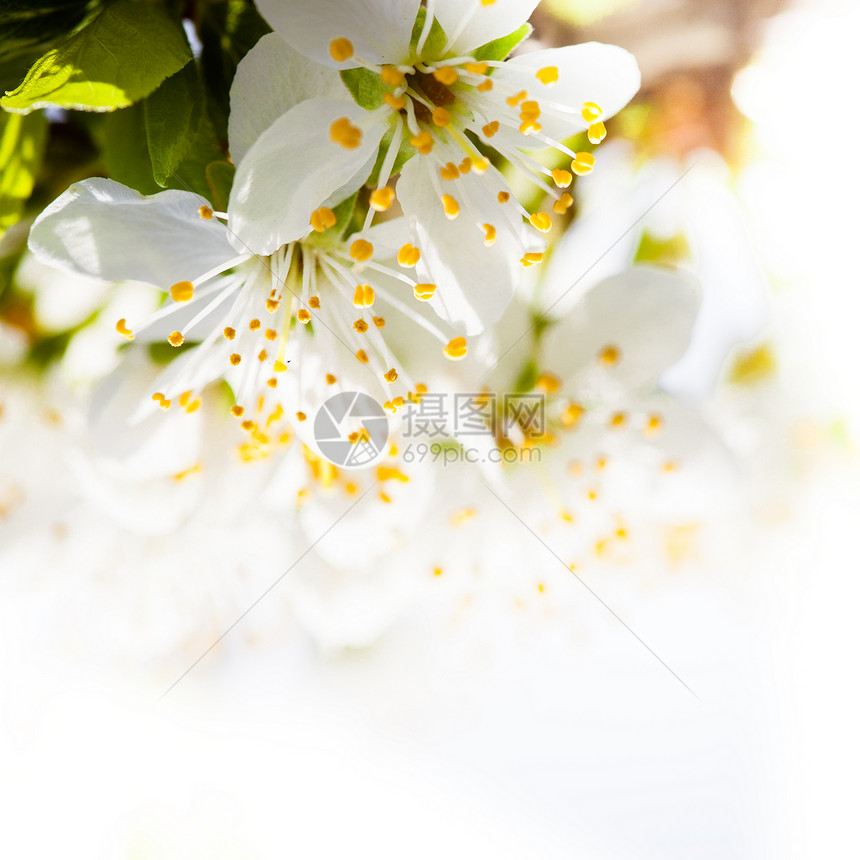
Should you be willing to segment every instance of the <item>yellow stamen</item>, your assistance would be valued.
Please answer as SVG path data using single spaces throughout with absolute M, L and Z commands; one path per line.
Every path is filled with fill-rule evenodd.
M 296 417 L 299 422 L 301 422 L 305 421 L 307 417 L 305 413 L 301 411 L 297 411 L 299 412 L 296 412 Z
M 483 228 L 485 235 L 484 243 L 486 247 L 492 246 L 496 240 L 496 228 L 492 225 L 488 223 L 483 224 Z
M 587 137 L 590 143 L 596 145 L 602 142 L 605 138 L 607 134 L 606 128 L 603 122 L 596 122 L 589 126 Z
M 368 285 L 357 285 L 355 291 L 353 301 L 354 306 L 358 308 L 372 307 L 375 299 L 375 294 L 373 288 Z
M 400 70 L 392 66 L 385 66 L 380 75 L 381 79 L 387 86 L 396 87 L 401 85 L 404 80 L 404 75 Z
M 558 188 L 568 188 L 571 184 L 573 180 L 573 176 L 571 172 L 563 169 L 554 169 L 552 172 L 552 177 L 555 184 Z
M 169 292 L 174 301 L 181 302 L 189 301 L 193 296 L 194 292 L 194 288 L 192 283 L 188 281 L 182 281 L 171 286 Z
M 571 168 L 574 173 L 579 176 L 583 176 L 588 174 L 594 169 L 595 159 L 591 153 L 583 152 L 579 152 L 571 163 Z
M 425 130 L 410 139 L 410 144 L 418 150 L 420 154 L 425 155 L 429 154 L 433 148 L 433 140 L 429 131 Z
M 350 121 L 347 117 L 342 117 L 335 121 L 330 128 L 330 136 L 332 141 L 348 149 L 354 149 L 360 146 L 362 138 L 362 131 L 357 127 L 352 125 Z
M 315 231 L 321 233 L 327 229 L 336 225 L 337 221 L 335 213 L 329 207 L 321 207 L 311 214 L 310 220 L 310 224 Z
M 432 74 L 435 79 L 440 83 L 446 86 L 451 86 L 457 82 L 459 76 L 457 69 L 453 66 L 449 65 L 435 69 Z
M 385 318 L 381 317 L 373 316 L 373 322 L 377 328 L 383 328 L 385 325 Z
M 275 360 L 273 367 L 274 371 L 279 373 L 284 372 L 288 369 L 286 364 L 280 360 Z
M 553 66 L 549 66 L 539 69 L 536 73 L 536 78 L 544 85 L 549 86 L 556 83 L 559 77 L 558 68 Z
M 459 360 L 465 357 L 467 353 L 467 343 L 464 337 L 457 337 L 452 339 L 443 350 L 444 354 L 451 360 Z
M 236 332 L 234 328 L 230 327 L 226 327 L 223 331 L 223 334 L 226 340 L 232 340 L 235 338 Z
M 452 161 L 440 168 L 440 175 L 443 180 L 450 181 L 458 179 L 460 174 L 458 168 Z
M 510 197 L 510 193 L 506 191 L 499 191 L 497 198 L 499 203 L 503 204 L 509 201 Z
M 602 363 L 610 366 L 616 364 L 620 359 L 621 355 L 618 347 L 611 345 L 606 345 L 601 351 L 599 355 L 600 360 Z
M 483 126 L 482 131 L 485 137 L 490 138 L 494 136 L 498 131 L 500 127 L 500 122 L 495 120 Z
M 582 116 L 584 120 L 590 124 L 596 122 L 602 115 L 603 111 L 598 105 L 592 102 L 587 102 L 583 105 L 582 112 Z
M 351 244 L 350 253 L 351 258 L 357 262 L 365 262 L 370 259 L 373 253 L 373 244 L 363 239 L 357 239 Z
M 174 331 L 169 335 L 167 339 L 169 344 L 174 347 L 180 347 L 184 342 L 184 338 L 180 331 Z
M 327 385 L 332 385 L 336 383 L 337 379 L 336 378 L 333 374 L 329 373 L 327 373 L 325 377 Z
M 352 44 L 349 39 L 341 37 L 331 41 L 329 48 L 330 55 L 334 61 L 340 63 L 348 60 L 354 55 L 354 49 Z
M 311 321 L 311 317 L 310 313 L 307 309 L 301 308 L 297 313 L 297 318 L 300 323 L 307 325 Z
M 119 319 L 116 324 L 116 331 L 121 335 L 129 339 L 130 340 L 134 338 L 133 332 L 127 327 L 125 318 Z
M 320 300 L 318 296 L 311 296 L 308 300 L 308 304 L 310 308 L 315 309 L 319 309 L 320 305 Z
M 395 382 L 398 377 L 398 373 L 397 373 L 396 369 L 392 368 L 383 375 L 385 379 L 389 384 Z
M 261 327 L 261 323 L 259 319 L 252 319 L 249 323 L 249 329 L 252 331 L 256 331 Z
M 361 349 L 356 352 L 356 358 L 361 362 L 366 364 L 369 360 L 367 353 Z
M 466 62 L 463 68 L 469 73 L 479 75 L 485 75 L 488 69 L 488 64 L 485 62 Z
M 396 111 L 402 110 L 405 108 L 407 101 L 405 97 L 401 95 L 396 97 L 393 93 L 385 93 L 383 96 L 383 100 L 392 108 Z
M 427 283 L 422 284 L 416 284 L 413 290 L 415 298 L 423 301 L 427 301 L 433 297 L 437 288 L 436 284 Z
M 487 79 L 481 82 L 476 88 L 478 92 L 484 93 L 493 90 L 493 83 L 491 79 L 487 78 Z
M 205 220 L 210 220 L 213 218 L 214 214 L 213 210 L 209 206 L 205 205 L 201 205 L 198 211 L 200 217 Z
M 408 243 L 402 246 L 398 253 L 397 260 L 399 265 L 404 268 L 412 268 L 419 262 L 421 255 L 419 249 Z
M 548 232 L 552 227 L 552 223 L 551 216 L 544 212 L 538 212 L 532 214 L 529 219 L 532 226 L 541 232 Z
M 366 321 L 362 319 L 359 319 L 354 322 L 353 327 L 357 332 L 362 333 L 366 332 L 368 328 L 368 325 Z
M 553 209 L 557 214 L 565 214 L 573 204 L 573 197 L 569 192 L 564 192 L 557 201 L 554 202 Z
M 527 91 L 523 90 L 515 95 L 507 98 L 506 100 L 509 106 L 515 107 L 522 101 L 526 99 L 528 95 Z
M 395 193 L 393 189 L 387 186 L 374 189 L 370 195 L 370 205 L 375 211 L 380 212 L 387 211 L 392 205 L 395 199 Z
M 435 125 L 440 127 L 444 127 L 449 125 L 451 121 L 451 116 L 450 111 L 443 107 L 438 106 L 433 110 L 432 119 Z
M 441 198 L 446 217 L 450 220 L 453 220 L 457 218 L 459 214 L 459 205 L 455 199 L 449 195 L 445 194 Z
M 236 366 L 241 362 L 241 355 L 236 353 L 232 353 L 229 358 L 231 365 Z

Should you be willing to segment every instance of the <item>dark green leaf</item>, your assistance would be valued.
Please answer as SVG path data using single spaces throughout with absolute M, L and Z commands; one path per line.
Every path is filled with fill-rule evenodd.
M 189 63 L 180 71 L 170 77 L 144 101 L 144 108 L 147 143 L 155 181 L 164 188 L 168 183 L 168 179 L 184 158 L 197 132 L 200 121 L 203 93 L 195 64 Z
M 512 33 L 488 43 L 473 52 L 475 59 L 479 61 L 485 60 L 494 61 L 502 61 L 523 41 L 530 35 L 533 29 L 530 25 L 526 23 Z
M 212 161 L 206 168 L 206 176 L 211 193 L 210 199 L 215 208 L 220 211 L 226 211 L 228 206 L 229 198 L 236 170 L 233 164 L 226 160 Z
M 160 6 L 136 0 L 117 0 L 97 14 L 86 26 L 69 36 L 35 63 L 19 87 L 0 101 L 4 109 L 24 113 L 50 106 L 84 110 L 110 111 L 127 106 L 150 94 L 164 80 L 184 67 L 192 57 L 180 20 L 172 17 Z

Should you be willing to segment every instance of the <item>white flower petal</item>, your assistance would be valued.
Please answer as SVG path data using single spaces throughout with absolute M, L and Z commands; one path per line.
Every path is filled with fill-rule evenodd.
M 300 102 L 314 97 L 343 97 L 346 101 L 351 98 L 338 73 L 332 69 L 309 60 L 289 45 L 278 34 L 268 34 L 259 41 L 239 64 L 230 92 L 229 136 L 231 157 L 237 165 L 257 139 L 280 117 Z
M 412 29 L 415 22 L 420 4 L 419 0 L 351 0 L 347 7 L 341 0 L 259 0 L 257 6 L 274 30 L 298 51 L 318 62 L 339 68 L 356 67 L 356 62 L 335 63 L 330 52 L 331 41 L 344 37 L 352 43 L 356 56 L 373 63 L 402 63 L 408 56 Z
M 589 127 L 581 112 L 583 105 L 590 102 L 598 105 L 602 110 L 601 119 L 607 119 L 623 108 L 637 92 L 642 81 L 637 63 L 632 54 L 617 46 L 593 42 L 538 51 L 514 57 L 497 70 L 493 77 L 495 86 L 490 95 L 500 97 L 503 92 L 527 90 L 531 99 L 555 103 L 570 109 L 569 119 L 550 115 L 548 107 L 542 111 L 539 121 L 543 128 L 544 134 L 556 140 L 561 140 Z M 550 87 L 540 83 L 535 76 L 539 69 L 555 66 L 558 70 L 558 81 Z M 517 145 L 523 148 L 539 148 L 543 145 L 538 138 L 517 135 Z
M 327 98 L 316 98 L 302 102 L 277 120 L 254 144 L 238 167 L 230 199 L 230 229 L 240 242 L 255 253 L 268 254 L 285 244 L 308 233 L 311 214 L 339 189 L 359 178 L 363 181 L 372 168 L 372 160 L 386 129 L 385 114 L 369 113 L 354 103 Z M 360 146 L 349 149 L 331 140 L 330 126 L 342 117 L 362 130 Z
M 205 201 L 197 195 L 178 190 L 167 190 L 147 197 L 112 180 L 96 178 L 76 183 L 40 214 L 30 232 L 29 247 L 38 260 L 51 266 L 106 280 L 139 280 L 166 289 L 179 281 L 192 280 L 236 256 L 227 239 L 227 229 L 217 219 L 202 219 L 198 211 Z
M 434 4 L 435 16 L 450 39 L 454 37 L 452 48 L 456 54 L 469 52 L 489 42 L 512 33 L 526 22 L 538 4 L 539 0 L 496 0 L 490 5 L 483 5 L 480 0 L 437 0 Z M 467 17 L 469 21 L 463 26 L 463 22 Z
M 699 307 L 699 291 L 695 280 L 689 275 L 649 266 L 639 266 L 603 281 L 591 290 L 571 314 L 550 328 L 543 341 L 542 368 L 574 381 L 604 373 L 607 381 L 622 385 L 627 389 L 646 389 L 655 385 L 661 373 L 682 355 L 689 345 L 691 332 Z M 606 346 L 617 350 L 616 361 L 602 362 L 601 355 Z
M 470 173 L 444 185 L 441 190 L 455 199 L 461 208 L 456 220 L 449 220 L 445 213 L 431 173 L 439 171 L 435 162 L 425 157 L 412 159 L 403 169 L 397 188 L 403 211 L 409 217 L 422 257 L 420 266 L 438 287 L 431 304 L 441 318 L 469 334 L 476 334 L 499 319 L 513 296 L 520 259 L 524 250 L 521 238 L 521 218 L 512 204 L 498 204 L 497 194 L 508 187 L 493 168 L 482 176 Z M 483 223 L 491 223 L 496 229 L 496 242 L 490 248 L 484 245 Z

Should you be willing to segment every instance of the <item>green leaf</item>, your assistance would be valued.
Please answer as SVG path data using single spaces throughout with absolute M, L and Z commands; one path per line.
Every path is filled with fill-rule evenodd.
M 147 143 L 145 110 L 143 104 L 139 103 L 127 108 L 110 114 L 105 120 L 102 132 L 103 138 L 101 142 L 102 158 L 107 173 L 110 178 L 144 194 L 153 194 L 161 189 L 153 178 L 152 166 Z
M 422 57 L 427 58 L 440 59 L 448 40 L 445 32 L 438 20 L 434 18 L 429 34 L 422 50 Z M 413 60 L 421 59 L 414 53 L 426 19 L 426 9 L 422 7 L 419 11 L 412 31 L 410 44 L 413 52 Z
M 203 92 L 195 64 L 190 62 L 181 70 L 167 79 L 144 102 L 144 111 L 147 143 L 152 166 L 153 177 L 160 186 L 165 187 L 170 176 L 183 160 L 197 132 L 200 121 Z
M 533 29 L 530 25 L 526 23 L 512 33 L 490 42 L 476 49 L 473 54 L 477 61 L 487 60 L 492 61 L 502 61 L 522 42 L 530 35 Z
M 36 174 L 40 166 L 45 147 L 47 123 L 43 115 L 39 114 L 30 117 L 0 112 L 0 237 L 11 226 L 18 221 L 33 190 Z
M 220 211 L 226 211 L 228 207 L 229 197 L 236 171 L 235 166 L 227 160 L 212 161 L 206 168 L 206 177 L 211 193 L 210 199 L 216 209 Z
M 117 0 L 97 15 L 84 27 L 69 36 L 35 63 L 20 86 L 0 101 L 6 110 L 23 113 L 50 106 L 93 111 L 111 111 L 128 106 L 152 93 L 163 80 L 179 71 L 188 63 L 192 55 L 179 20 L 170 16 L 164 8 L 137 0 Z
M 203 12 L 198 24 L 198 34 L 202 44 L 201 67 L 204 82 L 210 97 L 210 116 L 220 136 L 227 139 L 227 116 L 229 112 L 229 92 L 239 63 L 261 37 L 272 31 L 249 0 L 216 0 L 197 6 Z
M 168 187 L 194 192 L 213 204 L 213 189 L 210 181 L 210 175 L 214 176 L 211 163 L 225 160 L 225 154 L 221 147 L 212 122 L 205 113 L 199 124 L 197 133 L 185 158 L 168 181 Z
M 342 70 L 339 74 L 358 105 L 367 110 L 375 110 L 383 104 L 384 94 L 390 90 L 382 81 L 379 75 L 362 68 Z

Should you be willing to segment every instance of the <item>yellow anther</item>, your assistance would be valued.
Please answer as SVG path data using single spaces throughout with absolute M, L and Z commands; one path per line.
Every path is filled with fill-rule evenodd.
M 129 339 L 130 340 L 134 338 L 133 332 L 127 327 L 125 318 L 119 319 L 116 324 L 116 331 L 121 335 Z
M 491 79 L 488 78 L 483 81 L 476 87 L 477 91 L 483 93 L 491 91 L 493 88 L 493 83 Z
M 350 257 L 357 262 L 365 262 L 371 258 L 374 249 L 372 243 L 362 239 L 357 239 L 352 244 L 350 248 Z
M 374 325 L 378 328 L 383 328 L 385 325 L 385 318 L 381 317 L 374 316 L 373 319 Z
M 620 428 L 624 426 L 626 422 L 626 415 L 622 412 L 615 412 L 611 417 L 609 423 L 611 428 Z
M 556 83 L 558 81 L 559 75 L 558 68 L 554 66 L 550 66 L 539 69 L 536 73 L 536 78 L 543 84 L 549 86 Z
M 329 207 L 320 207 L 311 214 L 310 220 L 310 224 L 315 231 L 321 233 L 327 229 L 336 225 L 337 218 L 334 212 Z
M 384 379 L 390 384 L 397 380 L 398 376 L 396 369 L 392 368 L 384 374 Z
M 274 371 L 279 373 L 284 372 L 288 369 L 286 364 L 280 360 L 276 360 L 273 365 Z
M 169 292 L 174 301 L 181 302 L 189 301 L 193 296 L 194 292 L 194 288 L 192 283 L 188 281 L 182 281 L 171 286 Z
M 192 393 L 191 391 L 185 391 L 180 395 L 179 402 L 179 406 L 183 407 L 187 406 L 190 400 Z
M 472 157 L 471 160 L 472 168 L 477 174 L 482 175 L 490 168 L 490 161 L 485 157 Z
M 485 62 L 468 62 L 464 64 L 464 70 L 471 74 L 482 75 L 486 74 L 488 70 L 488 64 Z
M 169 399 L 164 399 L 159 402 L 160 406 L 165 409 L 169 409 L 171 405 L 171 400 Z
M 553 203 L 553 210 L 558 214 L 565 214 L 573 204 L 573 197 L 569 192 L 564 192 L 560 197 L 560 198 Z
M 261 350 L 257 357 L 260 362 L 264 362 L 267 360 L 268 356 L 266 350 Z
M 389 504 L 392 502 L 392 498 L 388 494 L 384 492 L 379 492 L 379 499 L 384 503 Z
M 420 154 L 425 155 L 429 154 L 433 148 L 433 139 L 429 131 L 425 130 L 410 139 L 410 144 L 419 151 Z
M 467 353 L 467 343 L 464 337 L 455 337 L 443 349 L 444 354 L 451 360 L 459 360 L 465 357 Z
M 440 83 L 446 86 L 451 86 L 456 83 L 459 77 L 457 69 L 454 66 L 448 65 L 435 69 L 432 73 L 433 77 Z
M 348 149 L 354 149 L 360 146 L 362 138 L 362 131 L 357 127 L 352 125 L 350 121 L 347 117 L 342 117 L 335 121 L 330 127 L 330 136 L 332 141 Z
M 473 162 L 471 158 L 467 156 L 463 160 L 459 166 L 459 172 L 464 175 L 468 174 L 472 170 Z
M 495 120 L 488 123 L 482 127 L 482 131 L 485 137 L 490 138 L 492 137 L 499 131 L 500 125 L 499 121 Z
M 520 261 L 523 267 L 527 268 L 543 261 L 544 256 L 542 252 L 528 252 L 522 257 Z
M 241 356 L 237 353 L 232 353 L 229 358 L 231 365 L 235 366 L 239 364 L 242 360 Z
M 174 347 L 180 347 L 184 342 L 184 336 L 178 331 L 174 331 L 169 335 L 167 339 L 169 344 Z
M 191 414 L 196 411 L 200 407 L 201 403 L 200 399 L 195 399 L 188 404 L 185 408 L 187 413 Z
M 660 415 L 652 414 L 648 416 L 645 428 L 646 435 L 657 435 L 663 428 L 663 421 Z
M 354 55 L 354 48 L 349 39 L 342 37 L 331 41 L 329 48 L 330 55 L 334 61 L 340 63 L 348 60 Z
M 520 102 L 526 99 L 528 95 L 527 91 L 523 90 L 518 93 L 506 99 L 508 105 L 512 107 L 516 107 Z
M 387 211 L 392 205 L 395 199 L 395 191 L 391 188 L 387 186 L 375 189 L 371 192 L 369 201 L 371 208 L 378 212 Z
M 243 416 L 244 412 L 244 408 L 240 405 L 235 405 L 230 408 L 231 413 L 234 417 L 239 418 Z
M 368 285 L 357 285 L 355 291 L 353 301 L 354 306 L 358 308 L 367 308 L 373 305 L 375 298 L 375 294 L 373 288 Z
M 519 128 L 520 133 L 526 136 L 539 133 L 542 129 L 542 125 L 534 119 L 530 118 L 522 122 Z
M 380 75 L 382 82 L 391 87 L 398 87 L 403 83 L 404 79 L 403 73 L 395 67 L 391 66 L 387 66 L 382 69 Z
M 398 253 L 397 260 L 399 265 L 404 268 L 412 268 L 419 262 L 421 255 L 419 249 L 408 243 L 402 246 Z
M 272 329 L 266 329 L 264 335 L 267 340 L 272 341 L 276 340 L 278 336 L 277 330 Z
M 383 408 L 393 413 L 396 413 L 396 408 L 392 401 L 384 401 Z
M 458 202 L 452 197 L 450 195 L 444 194 L 441 199 L 445 214 L 449 220 L 453 220 L 457 218 L 460 210 Z
M 509 192 L 505 191 L 499 191 L 497 198 L 499 203 L 503 204 L 509 201 L 511 196 Z
M 443 180 L 450 181 L 458 179 L 460 175 L 457 165 L 452 162 L 449 162 L 440 169 L 440 175 Z
M 313 309 L 319 309 L 320 305 L 320 300 L 318 296 L 311 296 L 308 300 L 308 306 Z
M 236 332 L 234 328 L 230 327 L 227 327 L 223 329 L 223 334 L 226 340 L 232 340 L 236 337 Z
M 571 168 L 574 173 L 579 176 L 583 176 L 588 174 L 594 169 L 595 159 L 591 153 L 583 152 L 579 152 L 571 163 Z
M 557 392 L 561 385 L 561 381 L 557 376 L 551 373 L 546 372 L 539 375 L 539 376 L 534 387 L 541 390 L 548 394 L 553 394 Z
M 337 380 L 334 375 L 330 373 L 326 373 L 325 378 L 327 385 L 334 385 Z
M 488 223 L 482 225 L 485 235 L 484 242 L 485 246 L 490 247 L 495 243 L 497 234 L 494 226 Z
M 440 127 L 444 127 L 449 125 L 451 121 L 451 116 L 450 111 L 443 107 L 439 106 L 433 109 L 432 118 L 435 125 Z
M 532 118 L 537 119 L 541 114 L 539 103 L 533 100 L 523 101 L 520 107 L 520 117 L 524 120 Z
M 558 188 L 566 188 L 570 186 L 573 180 L 573 176 L 570 171 L 562 169 L 554 169 L 552 172 L 552 177 L 555 184 Z
M 602 142 L 605 138 L 607 134 L 606 128 L 603 122 L 596 122 L 589 126 L 587 137 L 591 144 L 597 145 Z
M 356 352 L 356 358 L 361 362 L 366 364 L 369 360 L 367 353 L 362 349 L 361 349 Z
M 256 430 L 257 427 L 256 422 L 250 419 L 246 419 L 246 420 L 242 422 L 241 427 L 245 430 L 249 432 Z
M 590 124 L 599 120 L 603 112 L 601 108 L 596 104 L 592 102 L 588 102 L 583 105 L 582 112 L 582 116 L 585 121 Z
M 266 299 L 266 308 L 269 313 L 274 313 L 278 310 L 280 303 L 277 299 Z
M 353 323 L 353 327 L 357 332 L 362 333 L 366 332 L 368 328 L 367 322 L 363 319 L 358 319 Z
M 201 205 L 198 210 L 199 217 L 205 220 L 211 220 L 214 215 L 214 211 L 207 205 Z
M 255 318 L 249 322 L 249 328 L 252 332 L 258 330 L 261 326 L 260 320 Z
M 407 99 L 402 95 L 397 96 L 392 93 L 385 93 L 383 99 L 390 107 L 396 111 L 402 110 L 406 107 Z
M 584 413 L 583 407 L 576 403 L 570 403 L 561 415 L 561 420 L 563 425 L 568 428 L 574 427 L 579 421 Z
M 165 399 L 165 395 L 161 392 L 157 392 L 152 395 L 152 400 L 158 403 L 160 403 Z
M 277 386 L 278 382 L 276 378 L 272 377 L 273 378 L 268 379 L 266 383 L 269 387 L 274 388 L 278 387 Z
M 296 417 L 299 422 L 301 422 L 305 421 L 307 417 L 305 413 L 301 411 L 297 411 L 296 413 Z
M 376 476 L 378 481 L 383 482 L 391 480 L 395 480 L 406 484 L 410 478 L 396 467 L 392 466 L 380 465 L 376 471 Z
M 613 345 L 607 345 L 600 351 L 599 358 L 602 363 L 606 365 L 614 365 L 620 361 L 621 355 L 619 348 Z
M 433 297 L 437 288 L 436 284 L 426 283 L 416 284 L 413 290 L 415 298 L 423 301 L 427 301 Z
M 397 407 L 403 407 L 406 401 L 403 396 L 398 396 L 393 399 L 393 404 Z
M 533 227 L 541 232 L 548 232 L 552 227 L 552 223 L 551 216 L 544 212 L 532 213 L 529 220 Z
M 300 323 L 307 325 L 311 320 L 311 314 L 307 309 L 303 308 L 297 312 L 297 318 Z

